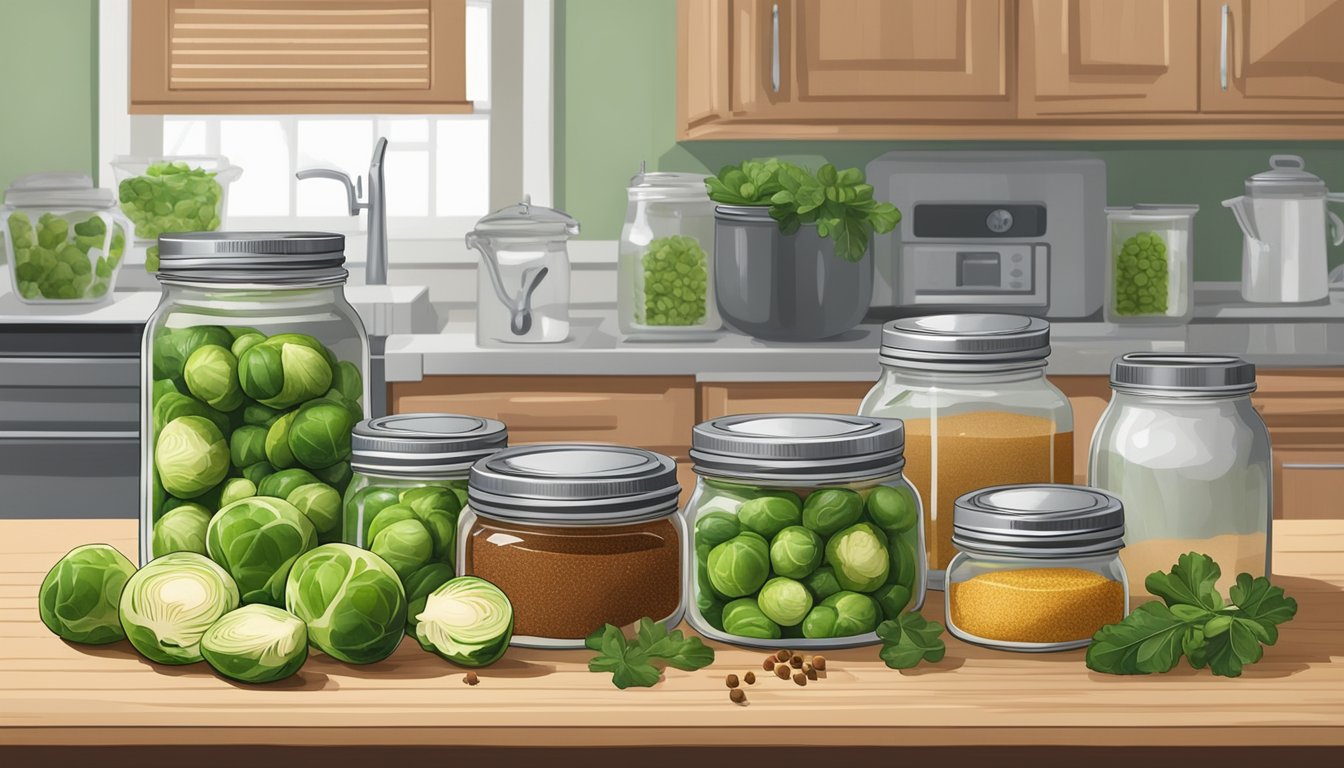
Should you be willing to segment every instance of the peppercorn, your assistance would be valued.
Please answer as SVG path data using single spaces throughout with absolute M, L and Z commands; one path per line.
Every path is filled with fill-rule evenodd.
M 798 654 L 793 654 L 789 661 L 792 667 L 796 669 L 801 669 L 803 665 L 804 660 L 802 656 Z
M 732 688 L 729 692 L 730 701 L 737 704 L 743 704 L 746 700 L 746 694 L 741 688 Z
M 776 661 L 777 660 L 773 653 L 764 659 L 761 666 L 764 671 L 773 671 Z
M 807 678 L 811 680 L 818 680 L 818 673 L 815 667 L 809 666 L 804 670 L 804 672 Z
M 790 668 L 788 664 L 780 663 L 775 666 L 774 671 L 778 677 L 784 680 L 788 680 L 790 676 Z
M 739 680 L 737 675 L 729 673 L 725 678 L 725 683 L 728 688 L 737 688 L 739 685 Z
M 792 654 L 788 649 L 780 649 L 775 654 L 775 659 L 780 662 L 788 662 Z
M 792 678 L 795 683 L 800 686 L 805 686 L 807 681 L 807 677 L 802 671 L 798 671 L 794 673 Z
M 816 670 L 823 671 L 826 669 L 826 660 L 824 656 L 820 655 L 817 655 L 811 658 L 813 666 Z
M 464 683 L 470 686 L 476 686 L 479 682 L 479 678 L 476 672 L 470 671 L 465 674 L 463 681 Z
M 754 685 L 756 681 L 756 677 L 753 671 L 747 671 L 743 678 L 744 682 L 748 685 Z

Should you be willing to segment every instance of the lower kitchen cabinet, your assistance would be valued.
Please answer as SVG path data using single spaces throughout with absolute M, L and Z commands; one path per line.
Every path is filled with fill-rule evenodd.
M 1258 389 L 1251 399 L 1269 428 L 1273 453 L 1274 514 L 1276 518 L 1338 518 L 1344 515 L 1344 369 L 1264 371 L 1258 377 Z
M 699 421 L 703 421 L 731 414 L 759 413 L 800 412 L 856 414 L 861 401 L 874 384 L 870 381 L 852 382 L 750 382 L 700 383 Z

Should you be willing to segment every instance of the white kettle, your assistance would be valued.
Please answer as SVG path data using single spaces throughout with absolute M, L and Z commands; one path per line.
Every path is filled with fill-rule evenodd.
M 1307 303 L 1328 299 L 1327 230 L 1334 245 L 1344 244 L 1344 222 L 1327 208 L 1327 200 L 1344 203 L 1344 195 L 1329 193 L 1323 180 L 1306 170 L 1302 158 L 1294 155 L 1272 155 L 1269 170 L 1250 176 L 1245 183 L 1245 195 L 1223 201 L 1223 205 L 1232 211 L 1244 234 L 1241 294 L 1246 301 L 1260 303 Z

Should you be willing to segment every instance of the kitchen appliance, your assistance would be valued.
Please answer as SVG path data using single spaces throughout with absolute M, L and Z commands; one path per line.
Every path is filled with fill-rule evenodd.
M 1344 222 L 1327 208 L 1327 201 L 1344 202 L 1344 194 L 1329 193 L 1323 180 L 1307 171 L 1303 159 L 1294 155 L 1272 155 L 1269 170 L 1252 175 L 1245 181 L 1245 195 L 1223 201 L 1223 205 L 1231 210 L 1243 232 L 1242 295 L 1245 301 L 1263 303 L 1306 303 L 1324 301 L 1329 296 L 1326 239 L 1328 230 L 1334 246 L 1344 244 Z
M 569 335 L 570 269 L 566 240 L 579 232 L 579 223 L 563 211 L 531 204 L 529 196 L 520 203 L 494 212 L 480 219 L 466 238 L 466 245 L 482 253 L 484 269 L 478 269 L 477 312 L 477 342 L 483 346 L 495 343 L 551 343 L 565 341 Z
M 1015 152 L 900 151 L 882 155 L 865 168 L 877 199 L 891 201 L 904 214 L 895 232 L 874 237 L 876 277 L 872 304 L 877 314 L 898 316 L 942 312 L 999 310 L 1051 318 L 1084 318 L 1097 314 L 1103 300 L 1106 245 L 1106 170 L 1104 160 L 1092 154 L 1068 152 Z

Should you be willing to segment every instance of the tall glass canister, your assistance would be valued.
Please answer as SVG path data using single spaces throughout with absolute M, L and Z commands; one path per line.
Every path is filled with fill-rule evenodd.
M 230 502 L 252 496 L 286 497 L 302 486 L 323 486 L 332 490 L 337 514 L 310 518 L 316 538 L 339 538 L 339 499 L 350 480 L 351 428 L 364 417 L 369 394 L 367 336 L 360 319 L 345 298 L 344 237 L 338 234 L 294 232 L 214 232 L 164 235 L 159 238 L 162 298 L 145 327 L 142 355 L 140 562 L 174 551 L 203 551 L 206 530 L 213 515 Z

